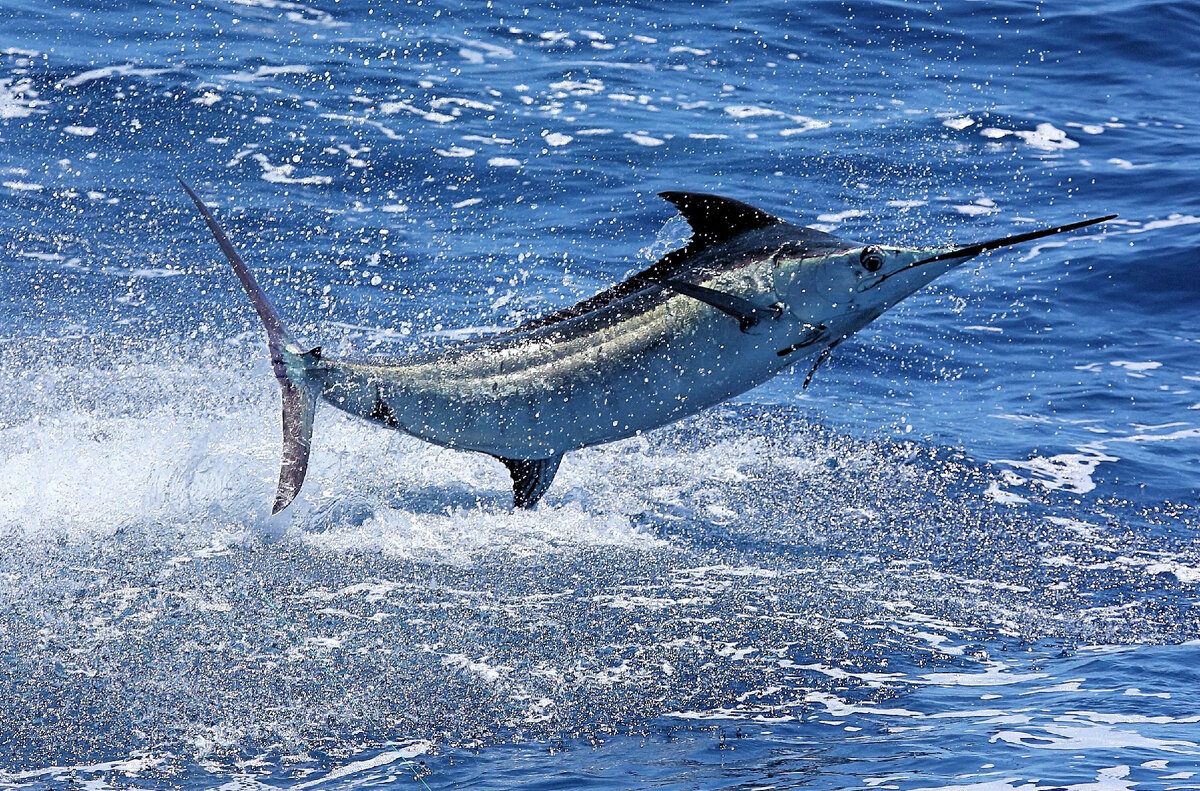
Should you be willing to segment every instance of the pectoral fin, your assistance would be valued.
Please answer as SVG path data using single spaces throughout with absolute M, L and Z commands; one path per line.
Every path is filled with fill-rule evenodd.
M 678 280 L 668 279 L 664 280 L 647 281 L 661 287 L 700 301 L 737 319 L 741 330 L 745 332 L 765 318 L 775 319 L 781 315 L 782 308 L 778 306 L 763 308 L 744 298 L 718 290 Z
M 513 504 L 515 508 L 528 509 L 534 507 L 551 485 L 562 459 L 562 453 L 546 459 L 513 459 L 496 456 L 507 468 L 513 481 Z

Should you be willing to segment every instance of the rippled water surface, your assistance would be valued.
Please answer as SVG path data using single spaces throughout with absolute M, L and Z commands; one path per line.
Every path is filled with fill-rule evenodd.
M 656 3 L 612 5 L 255 0 L 34 3 L 0 0 L 0 339 L 0 788 L 850 788 L 1111 791 L 1200 788 L 1200 349 L 1199 14 L 1193 3 Z M 278 460 L 278 402 L 258 322 L 176 181 L 180 174 L 208 199 L 297 333 L 342 355 L 397 354 L 513 325 L 616 283 L 684 237 L 660 190 L 716 191 L 854 240 L 913 245 L 963 243 L 1114 212 L 1121 218 L 1098 229 L 991 254 L 933 284 L 842 345 L 805 391 L 799 369 L 712 411 L 641 437 L 572 454 L 537 511 L 510 513 L 507 474 L 488 457 L 445 450 L 322 411 L 306 490 L 283 516 L 268 517 Z

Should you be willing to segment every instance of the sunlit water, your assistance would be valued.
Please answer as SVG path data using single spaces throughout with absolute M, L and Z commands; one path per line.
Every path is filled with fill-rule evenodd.
M 1200 787 L 1200 549 L 1196 539 L 1200 460 L 1200 134 L 1200 15 L 1191 3 L 965 4 L 765 3 L 595 6 L 234 0 L 52 4 L 0 2 L 0 297 L 0 535 L 0 786 L 7 788 L 943 788 L 1106 791 Z M 174 179 L 186 176 L 212 204 L 298 334 L 341 354 L 399 352 L 509 326 L 610 286 L 681 238 L 661 189 L 716 191 L 855 240 L 917 244 L 966 242 L 1117 211 L 1114 224 L 989 256 L 935 284 L 842 345 L 806 391 L 798 370 L 711 412 L 639 438 L 570 455 L 539 510 L 512 514 L 506 473 L 488 457 L 443 450 L 323 411 L 318 417 L 312 468 L 302 497 L 280 518 L 267 517 L 278 460 L 277 397 L 257 320 Z

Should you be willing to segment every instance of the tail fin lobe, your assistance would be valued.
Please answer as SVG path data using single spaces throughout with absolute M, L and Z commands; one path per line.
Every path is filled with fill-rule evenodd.
M 277 514 L 293 502 L 300 490 L 306 474 L 311 446 L 311 434 L 321 382 L 316 370 L 321 357 L 320 346 L 305 352 L 285 326 L 269 299 L 204 203 L 186 182 L 178 180 L 194 203 L 220 246 L 256 310 L 266 330 L 273 371 L 281 387 L 283 443 L 281 469 L 272 515 Z
M 256 310 L 267 332 L 273 360 L 279 357 L 278 350 L 286 345 L 296 352 L 301 351 L 294 338 L 283 324 L 270 300 L 262 290 L 237 251 L 228 239 L 206 205 L 188 184 L 180 178 L 179 182 L 197 207 L 208 227 L 216 239 Z
M 311 445 L 311 437 L 317 402 L 318 387 L 309 381 L 296 381 L 281 379 L 282 423 L 283 442 L 281 466 L 276 496 L 272 508 L 272 515 L 276 515 L 293 502 L 302 487 L 307 470 Z

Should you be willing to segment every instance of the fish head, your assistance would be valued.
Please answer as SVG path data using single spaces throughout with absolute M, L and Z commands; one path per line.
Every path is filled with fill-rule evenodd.
M 825 251 L 798 250 L 793 253 L 786 248 L 776 258 L 775 289 L 782 303 L 796 320 L 804 324 L 824 326 L 837 335 L 849 334 L 865 326 L 887 309 L 946 271 L 949 267 L 917 267 L 913 265 L 937 253 L 922 249 L 848 243 L 845 247 Z
M 1064 225 L 963 246 L 913 247 L 848 242 L 818 250 L 803 245 L 785 246 L 775 257 L 775 290 L 781 301 L 796 320 L 807 325 L 826 327 L 830 337 L 844 337 L 864 327 L 890 308 L 946 273 L 984 252 L 1080 228 L 1111 219 L 1115 214 Z

